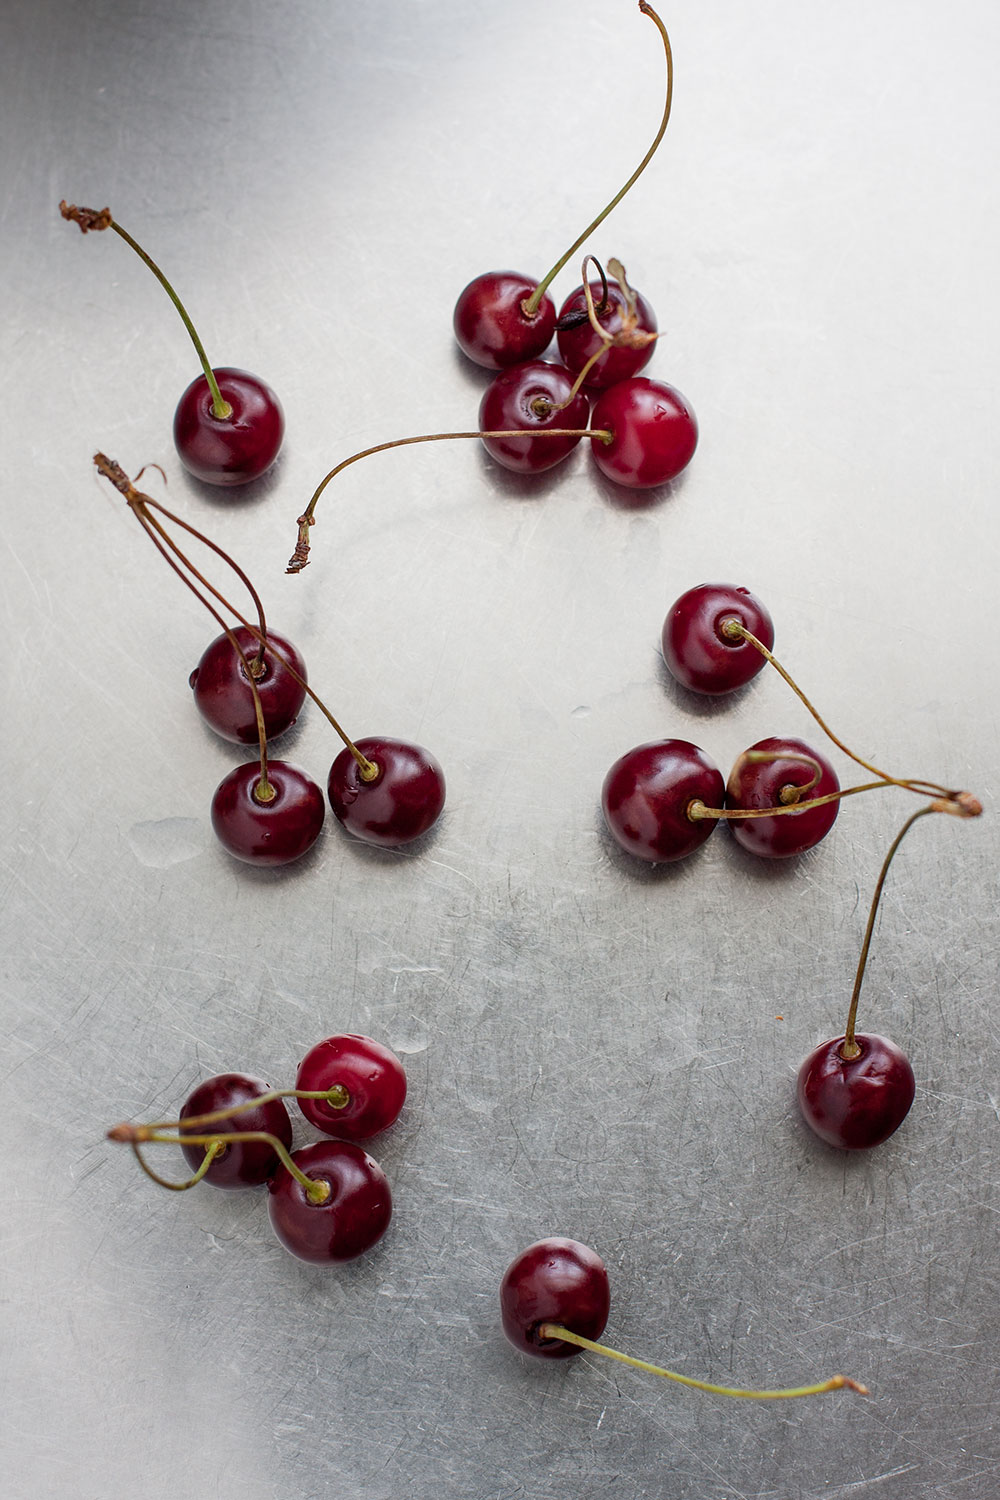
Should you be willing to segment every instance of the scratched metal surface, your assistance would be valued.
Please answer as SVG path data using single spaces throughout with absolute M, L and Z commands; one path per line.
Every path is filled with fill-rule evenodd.
M 699 703 L 668 683 L 656 646 L 667 604 L 705 577 L 747 582 L 770 603 L 782 656 L 847 740 L 892 769 L 973 788 L 996 811 L 998 205 L 995 170 L 1000 12 L 986 0 L 816 6 L 675 0 L 668 13 L 677 59 L 676 111 L 660 156 L 592 246 L 622 258 L 669 330 L 650 369 L 687 393 L 702 423 L 697 459 L 670 492 L 633 504 L 596 479 L 583 452 L 541 483 L 514 481 L 471 445 L 384 454 L 346 473 L 321 501 L 313 567 L 297 581 L 281 575 L 303 501 L 334 461 L 389 437 L 470 425 L 484 381 L 452 347 L 450 307 L 473 273 L 509 264 L 539 275 L 631 169 L 654 131 L 663 87 L 654 30 L 626 0 L 202 5 L 186 0 L 31 0 L 0 15 L 3 318 L 5 830 L 2 881 L 6 1173 L 0 1385 L 6 1494 L 13 1500 L 338 1500 L 653 1497 L 664 1500 L 984 1500 L 998 1492 L 996 821 L 923 823 L 895 865 L 878 930 L 861 1022 L 903 1041 L 916 1064 L 918 1100 L 897 1138 L 852 1160 L 811 1140 L 792 1104 L 794 1069 L 809 1047 L 841 1028 L 873 877 L 908 802 L 903 792 L 850 801 L 824 846 L 780 868 L 751 863 L 721 831 L 687 864 L 651 873 L 617 855 L 599 826 L 598 791 L 608 764 L 632 744 L 671 733 L 701 743 L 723 767 L 765 733 L 811 734 L 805 713 L 773 673 L 730 702 Z M 209 794 L 237 757 L 195 722 L 185 678 L 213 631 L 90 468 L 95 448 L 166 469 L 169 498 L 240 558 L 348 729 L 422 739 L 446 765 L 450 799 L 439 829 L 417 851 L 377 854 L 326 828 L 314 854 L 285 874 L 236 867 L 212 841 Z M 412 1089 L 402 1121 L 376 1148 L 395 1189 L 396 1217 L 379 1249 L 343 1270 L 306 1269 L 275 1245 L 255 1194 L 161 1193 L 102 1134 L 116 1119 L 172 1112 L 200 1077 L 240 1067 L 286 1082 L 313 1041 L 344 1028 L 374 1033 L 404 1055 Z M 770 1385 L 848 1371 L 874 1394 L 768 1407 L 696 1395 L 588 1357 L 557 1366 L 523 1361 L 498 1333 L 496 1282 L 517 1249 L 549 1232 L 583 1238 L 605 1257 L 613 1282 L 611 1342 L 699 1377 Z M 55 213 L 59 197 L 111 207 L 175 278 L 216 361 L 259 370 L 284 397 L 289 438 L 276 473 L 240 501 L 210 494 L 182 474 L 168 437 L 173 405 L 194 370 L 181 327 L 149 276 L 120 242 L 81 237 Z M 305 714 L 291 752 L 322 779 L 335 748 L 319 714 Z

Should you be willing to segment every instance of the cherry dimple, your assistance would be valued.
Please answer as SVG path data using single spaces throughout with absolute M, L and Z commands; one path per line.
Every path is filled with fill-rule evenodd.
M 915 1093 L 915 1081 L 911 1063 L 899 1047 L 889 1039 L 879 1035 L 856 1032 L 853 1037 L 859 1054 L 853 1058 L 843 1057 L 844 1036 L 822 1043 L 804 1060 L 798 1075 L 797 1092 L 802 1115 L 815 1133 L 828 1144 L 846 1150 L 868 1149 L 883 1142 L 898 1129 L 910 1109 Z
M 436 822 L 446 799 L 444 773 L 436 758 L 420 745 L 387 737 L 369 737 L 355 742 L 357 750 L 377 769 L 373 780 L 365 780 L 355 756 L 345 748 L 334 761 L 328 777 L 328 795 L 333 812 L 346 830 L 364 842 L 386 847 L 397 847 L 422 835 Z
M 726 632 L 727 623 L 735 621 L 756 637 L 769 650 L 774 646 L 774 623 L 765 605 L 749 590 L 741 586 L 717 583 L 704 583 L 688 590 L 674 602 L 665 618 L 661 638 L 664 661 L 675 679 L 690 690 L 709 695 L 725 693 L 748 683 L 765 664 L 765 657 L 747 640 Z
M 336 1137 L 356 1141 L 369 1139 L 395 1122 L 405 1101 L 407 1086 L 405 1071 L 398 1057 L 387 1047 L 370 1038 L 355 1034 L 331 1036 L 315 1045 L 300 1062 L 295 1088 L 308 1091 L 329 1090 L 337 1086 L 346 1091 L 347 1101 L 340 1109 L 323 1099 L 300 1099 L 299 1104 L 303 1114 L 316 1128 Z
M 579 443 L 589 418 L 589 400 L 579 391 L 564 409 L 553 410 L 568 401 L 573 383 L 573 376 L 561 365 L 535 360 L 500 372 L 484 393 L 479 410 L 479 425 L 485 432 L 523 429 L 525 436 L 505 437 L 483 436 L 484 446 L 501 465 L 515 472 L 530 474 L 547 470 L 565 459 Z M 554 437 L 540 435 L 553 428 L 578 430 L 578 435 Z
M 213 829 L 227 851 L 241 861 L 264 866 L 278 866 L 290 863 L 304 855 L 318 837 L 324 819 L 325 807 L 321 790 L 302 768 L 291 762 L 270 760 L 267 767 L 268 781 L 275 794 L 271 801 L 262 801 L 258 794 L 262 771 L 258 762 L 250 762 L 238 767 L 223 779 L 213 796 L 211 814 Z
M 380 1166 L 360 1147 L 349 1141 L 325 1140 L 292 1152 L 292 1160 L 309 1179 L 324 1183 L 330 1190 L 325 1202 L 312 1202 L 300 1182 L 282 1165 L 268 1183 L 268 1209 L 271 1226 L 282 1245 L 297 1258 L 315 1264 L 328 1264 L 352 1260 L 369 1249 L 383 1236 L 391 1219 L 392 1201 L 388 1182 Z

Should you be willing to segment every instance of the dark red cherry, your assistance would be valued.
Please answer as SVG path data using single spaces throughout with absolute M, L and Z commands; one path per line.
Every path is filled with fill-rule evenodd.
M 612 435 L 610 443 L 596 437 L 592 438 L 592 453 L 597 465 L 608 478 L 627 487 L 639 489 L 658 486 L 676 477 L 689 463 L 697 447 L 698 431 L 696 419 L 685 398 L 670 385 L 641 376 L 619 382 L 602 393 L 592 411 L 591 426 L 594 431 L 609 431 Z
M 551 341 L 556 321 L 555 308 L 551 298 L 544 296 L 533 318 L 527 318 L 523 305 L 537 289 L 538 281 L 514 272 L 499 271 L 482 274 L 469 283 L 459 296 L 454 313 L 455 336 L 464 353 L 481 366 L 493 371 L 540 357 Z
M 390 1049 L 368 1037 L 349 1034 L 330 1037 L 313 1047 L 301 1061 L 295 1088 L 308 1091 L 327 1090 L 338 1084 L 346 1090 L 350 1098 L 343 1107 L 337 1108 L 323 1100 L 303 1099 L 298 1101 L 303 1114 L 315 1127 L 338 1138 L 355 1141 L 368 1139 L 394 1123 L 406 1098 L 407 1081 L 402 1064 Z
M 579 442 L 581 437 L 537 437 L 531 435 L 552 428 L 586 429 L 589 418 L 589 400 L 579 391 L 568 407 L 557 412 L 550 409 L 568 399 L 574 378 L 560 365 L 537 360 L 516 366 L 497 375 L 484 394 L 479 408 L 479 427 L 484 430 L 524 429 L 525 437 L 503 438 L 487 437 L 482 440 L 489 453 L 503 466 L 516 472 L 528 474 L 543 472 L 566 458 Z
M 888 1138 L 899 1127 L 912 1105 L 916 1083 L 910 1061 L 894 1042 L 879 1035 L 855 1033 L 855 1040 L 861 1055 L 848 1061 L 841 1056 L 842 1036 L 818 1046 L 803 1062 L 798 1077 L 798 1097 L 802 1115 L 815 1133 L 829 1145 L 850 1150 L 871 1148 Z
M 210 643 L 189 678 L 196 706 L 205 721 L 216 733 L 233 742 L 247 744 L 258 742 L 258 729 L 253 696 L 242 661 L 227 635 L 221 634 Z M 267 638 L 272 649 L 265 648 L 260 673 L 254 679 L 261 702 L 267 738 L 271 741 L 295 723 L 305 697 L 305 689 L 284 665 L 287 660 L 305 682 L 307 674 L 304 661 L 292 642 L 270 630 Z M 237 627 L 232 631 L 251 666 L 258 655 L 258 641 L 245 627 Z
M 379 769 L 375 780 L 363 781 L 356 759 L 346 747 L 335 760 L 329 773 L 328 794 L 333 812 L 349 833 L 366 842 L 391 848 L 417 838 L 431 827 L 442 810 L 445 797 L 444 773 L 436 758 L 421 746 L 386 737 L 371 737 L 355 742 L 359 751 Z
M 235 857 L 250 863 L 272 866 L 287 864 L 302 856 L 313 845 L 322 827 L 325 809 L 321 790 L 301 768 L 290 762 L 271 760 L 268 764 L 268 779 L 276 794 L 270 802 L 261 802 L 255 793 L 260 781 L 260 762 L 249 762 L 238 767 L 221 782 L 213 796 L 211 812 L 213 828 L 221 843 Z
M 233 367 L 214 370 L 221 394 L 232 408 L 232 415 L 224 420 L 214 416 L 212 395 L 204 374 L 199 376 L 185 389 L 174 415 L 174 441 L 181 460 L 190 472 L 207 483 L 223 486 L 242 485 L 263 475 L 273 464 L 280 449 L 284 433 L 284 415 L 280 401 L 272 389 L 255 375 Z
M 761 762 L 749 762 L 742 756 L 732 770 L 726 789 L 726 807 L 761 808 L 784 805 L 784 789 L 804 786 L 813 780 L 816 767 L 805 760 L 791 757 L 807 756 L 820 767 L 819 781 L 801 796 L 804 801 L 839 791 L 839 780 L 827 758 L 800 739 L 771 737 L 758 742 L 749 749 L 775 757 Z M 779 816 L 729 821 L 730 830 L 739 843 L 751 853 L 768 858 L 783 858 L 799 854 L 819 843 L 828 832 L 836 819 L 840 803 L 835 801 L 818 807 Z
M 203 1180 L 219 1188 L 237 1189 L 262 1185 L 271 1178 L 278 1166 L 279 1159 L 273 1147 L 263 1142 L 232 1142 L 216 1157 L 205 1173 Z M 270 1092 L 270 1085 L 255 1077 L 239 1073 L 227 1073 L 210 1078 L 198 1086 L 186 1100 L 179 1113 L 181 1121 L 192 1115 L 202 1115 L 251 1101 Z M 263 1131 L 277 1137 L 287 1149 L 292 1146 L 292 1125 L 282 1100 L 272 1100 L 265 1104 L 248 1108 L 230 1119 L 192 1128 L 196 1133 L 225 1135 L 233 1132 Z M 182 1153 L 195 1171 L 202 1163 L 207 1147 L 182 1145 Z
M 341 1140 L 325 1140 L 293 1152 L 292 1160 L 308 1178 L 325 1182 L 332 1190 L 326 1202 L 312 1203 L 300 1182 L 282 1165 L 269 1182 L 268 1213 L 277 1238 L 291 1254 L 309 1263 L 326 1264 L 350 1260 L 364 1253 L 380 1239 L 390 1222 L 392 1207 L 389 1185 L 380 1166 L 358 1146 Z
M 606 774 L 601 800 L 608 828 L 619 845 L 629 853 L 652 863 L 678 860 L 688 855 L 709 837 L 719 820 L 712 818 L 694 820 L 688 815 L 691 804 L 697 800 L 712 808 L 721 808 L 725 789 L 721 772 L 700 748 L 684 740 L 671 739 L 640 745 L 621 757 Z
M 726 584 L 706 583 L 691 589 L 680 596 L 671 607 L 662 629 L 662 647 L 665 663 L 672 674 L 683 686 L 702 694 L 721 694 L 744 685 L 764 666 L 765 658 L 742 638 L 732 639 L 723 632 L 724 623 L 734 620 L 746 628 L 770 650 L 773 646 L 774 632 L 771 616 L 761 601 L 746 588 Z
M 584 291 L 582 285 L 567 298 L 559 312 L 557 324 L 557 340 L 561 361 L 575 376 L 602 346 L 602 342 L 590 324 Z M 603 389 L 638 374 L 652 357 L 656 342 L 652 340 L 638 349 L 622 346 L 610 348 L 597 360 L 586 377 L 586 387 Z M 600 311 L 603 289 L 600 281 L 590 281 L 590 287 L 599 324 L 612 336 L 621 332 L 628 303 L 619 287 L 609 283 L 605 307 Z M 657 333 L 657 321 L 653 309 L 641 294 L 636 294 L 637 331 L 652 334 Z
M 582 1352 L 579 1347 L 560 1339 L 541 1339 L 536 1330 L 546 1322 L 556 1323 L 584 1337 L 597 1341 L 606 1325 L 610 1304 L 609 1280 L 603 1263 L 594 1251 L 573 1239 L 553 1237 L 532 1244 L 509 1265 L 500 1284 L 501 1321 L 507 1338 L 522 1352 L 543 1358 L 566 1359 Z

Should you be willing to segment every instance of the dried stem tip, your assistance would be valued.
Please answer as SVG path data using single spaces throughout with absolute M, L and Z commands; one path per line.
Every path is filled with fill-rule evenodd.
M 147 1127 L 127 1122 L 123 1122 L 113 1127 L 107 1131 L 107 1139 L 118 1143 L 131 1144 L 148 1139 L 149 1132 Z
M 98 231 L 111 227 L 113 221 L 111 212 L 109 207 L 98 210 L 80 206 L 67 204 L 66 200 L 62 200 L 59 205 L 61 214 L 64 219 L 77 223 L 83 233 L 93 230 Z

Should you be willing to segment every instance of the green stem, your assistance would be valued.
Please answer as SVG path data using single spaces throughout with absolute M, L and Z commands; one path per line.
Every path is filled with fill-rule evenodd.
M 311 1202 L 318 1204 L 328 1201 L 332 1190 L 326 1182 L 308 1177 L 293 1160 L 287 1148 L 279 1138 L 266 1131 L 246 1131 L 242 1132 L 227 1132 L 222 1139 L 223 1145 L 241 1142 L 259 1142 L 270 1146 L 286 1169 L 302 1187 Z M 210 1146 L 220 1139 L 218 1135 L 184 1133 L 173 1136 L 151 1131 L 144 1139 L 154 1142 L 178 1145 L 199 1145 Z
M 136 1140 L 131 1140 L 130 1145 L 141 1168 L 156 1184 L 173 1191 L 181 1191 L 188 1190 L 202 1180 L 212 1163 L 225 1149 L 225 1142 L 219 1140 L 206 1150 L 203 1159 L 196 1172 L 187 1179 L 181 1182 L 170 1181 L 153 1170 L 144 1159 Z
M 660 18 L 646 0 L 639 0 L 639 10 L 651 19 L 659 30 L 665 51 L 667 74 L 666 98 L 660 126 L 648 151 L 629 179 L 615 196 L 579 236 L 539 284 L 531 296 L 522 304 L 525 317 L 533 318 L 551 282 L 575 253 L 624 197 L 645 169 L 655 153 L 665 132 L 671 111 L 673 86 L 673 64 L 671 47 L 666 29 Z
M 324 1090 L 275 1089 L 249 1099 L 241 1103 L 202 1114 L 189 1116 L 183 1119 L 151 1122 L 145 1125 L 128 1128 L 137 1132 L 138 1139 L 147 1138 L 145 1133 L 169 1129 L 178 1130 L 182 1132 L 227 1120 L 272 1102 L 289 1098 L 321 1100 L 338 1110 L 347 1107 L 351 1100 L 350 1092 L 341 1084 L 335 1084 Z
M 727 1387 L 685 1376 L 657 1365 L 634 1358 L 575 1333 L 557 1324 L 543 1322 L 536 1331 L 540 1339 L 559 1339 L 641 1370 L 696 1389 L 728 1397 L 761 1400 L 789 1399 L 815 1395 L 834 1390 L 848 1388 L 862 1394 L 868 1394 L 867 1386 L 838 1374 L 823 1382 L 792 1388 L 760 1390 Z
M 170 283 L 157 265 L 148 254 L 117 221 L 112 218 L 109 225 L 135 252 L 159 281 L 175 306 L 188 332 L 196 351 L 212 394 L 213 414 L 218 420 L 226 420 L 232 416 L 232 407 L 222 396 L 216 378 L 196 330 L 182 302 Z
M 886 877 L 896 852 L 907 833 L 917 820 L 930 813 L 942 810 L 932 804 L 917 811 L 907 820 L 894 839 L 883 862 L 872 900 L 853 987 L 844 1039 L 839 1050 L 842 1058 L 846 1061 L 852 1060 L 860 1055 L 861 1049 L 855 1041 L 856 1014 L 877 913 Z

